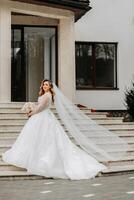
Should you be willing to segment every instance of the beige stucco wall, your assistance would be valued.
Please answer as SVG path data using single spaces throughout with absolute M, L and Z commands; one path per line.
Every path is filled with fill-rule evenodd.
M 13 15 L 12 14 L 11 19 L 12 24 L 21 25 L 19 24 L 24 25 L 44 25 L 57 26 L 59 24 L 59 20 L 57 19 L 53 19 L 44 17 L 36 16 L 27 16 L 17 15 Z
M 6 4 L 6 0 L 1 0 L 0 3 L 0 102 L 6 102 L 10 101 L 11 97 L 11 12 L 8 4 Z
M 73 18 L 68 18 L 70 19 L 62 19 L 60 20 L 59 29 L 59 68 L 59 81 L 60 79 L 59 85 L 63 92 L 73 101 L 74 101 L 75 93 L 75 46 L 74 41 L 75 43 L 74 36 L 74 23 Z

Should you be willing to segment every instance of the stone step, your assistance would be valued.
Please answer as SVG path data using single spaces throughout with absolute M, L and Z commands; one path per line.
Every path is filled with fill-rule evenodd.
M 100 119 L 96 118 L 98 119 L 92 118 L 90 119 L 92 119 L 98 123 L 99 124 L 103 125 L 107 125 L 120 124 L 122 125 L 123 123 L 121 119 L 115 119 L 117 120 L 111 119 L 106 119 L 108 118 L 102 119 Z M 133 122 L 133 124 L 134 124 L 134 123 Z
M 5 144 L 5 147 L 8 143 L 10 145 L 14 144 L 12 143 L 16 141 L 15 140 L 18 138 L 16 137 L 17 138 L 14 137 L 8 137 L 10 138 L 6 137 L 8 138 L 4 137 L 6 138 L 3 137 L 1 138 L 0 139 L 0 146 Z M 133 137 L 129 137 L 125 136 L 127 137 L 121 137 L 126 139 L 124 140 L 129 144 L 134 144 L 134 134 Z M 100 138 L 96 137 L 96 140 L 98 140 L 98 145 L 101 138 L 101 144 L 102 142 L 102 135 Z M 95 136 L 94 135 L 90 135 L 89 138 L 92 138 L 90 139 L 94 138 L 95 140 Z M 104 142 L 105 144 L 105 137 L 103 137 Z M 71 140 L 72 138 L 73 140 L 73 138 L 69 136 Z M 109 142 L 111 143 L 110 140 Z
M 20 113 L 25 113 L 23 112 L 22 112 L 20 108 L 1 108 L 0 110 L 0 114 L 7 113 L 17 113 L 15 114 Z
M 1 146 L 2 145 L 6 145 L 4 146 L 8 145 L 12 145 L 16 140 L 16 138 L 14 137 L 12 138 L 8 139 L 10 138 L 3 138 L 1 139 L 0 137 L 0 148 Z
M 117 166 L 124 166 L 129 165 L 129 166 L 133 165 L 134 167 L 134 156 L 128 156 L 124 157 L 122 160 L 116 161 L 112 161 L 108 163 L 106 163 L 106 166 L 109 168 Z M 0 164 L 0 171 L 10 171 L 8 170 L 15 171 L 26 171 L 26 169 L 24 168 L 18 167 L 14 165 L 9 164 L 1 160 L 3 159 L 1 157 Z
M 131 125 L 130 126 L 134 125 L 134 122 L 123 122 L 122 120 L 118 119 L 119 120 L 107 119 L 107 118 L 104 120 L 94 119 L 94 122 L 95 120 L 98 124 L 105 125 L 125 125 L 123 126 L 127 125 Z
M 27 120 L 28 119 L 27 115 L 22 113 L 18 114 L 14 113 L 2 113 L 4 114 L 0 114 L 0 120 L 18 120 L 16 119 L 21 120 L 19 119 L 25 120 L 23 119 Z
M 11 146 L 13 145 L 9 144 L 4 145 L 6 144 L 0 144 L 0 154 L 2 149 L 3 150 L 3 149 L 6 150 L 10 148 L 11 148 Z M 3 152 L 4 151 L 2 151 L 2 152 Z
M 40 176 L 31 174 L 26 171 L 0 171 L 0 180 L 41 180 L 46 178 L 44 176 Z M 134 165 L 127 165 L 123 166 L 117 166 L 111 167 L 103 172 L 104 173 L 100 173 L 98 176 L 106 176 L 118 174 L 124 174 L 128 173 L 129 174 L 134 172 Z
M 26 114 L 24 113 L 1 113 L 0 116 L 0 120 L 9 120 L 14 119 L 12 120 L 17 119 L 25 119 L 27 120 L 28 118 Z M 106 121 L 111 120 L 115 121 L 118 120 L 118 122 L 122 122 L 122 117 L 107 117 L 104 115 L 105 116 L 101 115 L 88 115 L 91 119 L 96 120 L 98 123 L 100 119 L 101 120 L 105 120 L 103 121 L 108 120 Z
M 19 106 L 17 107 L 21 106 L 20 107 L 27 102 L 5 102 L 7 103 L 3 102 L 5 103 L 0 103 L 0 108 L 3 107 L 14 107 Z M 91 110 L 91 109 L 85 106 L 79 106 L 80 109 L 84 109 Z M 53 105 L 51 105 L 51 107 L 56 107 Z M 36 101 L 32 103 L 37 103 L 37 101 Z M 75 105 L 77 105 L 76 103 Z
M 108 117 L 106 116 L 107 121 L 108 119 L 117 120 L 122 120 L 124 118 L 122 117 Z
M 21 110 L 16 111 L 14 110 L 13 112 L 13 110 L 10 112 L 1 112 L 1 109 L 0 112 L 0 119 L 14 119 L 14 117 L 17 118 L 21 118 L 26 117 L 27 119 L 27 117 L 26 113 L 19 111 Z M 99 120 L 110 120 L 117 121 L 115 120 L 122 121 L 122 118 L 120 117 L 117 118 L 113 117 L 106 117 L 106 115 L 102 114 L 101 115 L 99 114 L 100 115 L 96 114 L 97 115 L 87 112 L 87 113 L 83 111 L 81 112 L 85 113 L 88 117 L 89 115 L 89 118 Z M 55 111 L 51 110 L 57 117 L 58 119 L 58 113 Z
M 6 151 L 11 148 L 13 144 L 13 143 L 17 140 L 13 138 L 13 139 L 8 140 L 4 139 L 5 140 L 0 141 L 0 156 L 1 154 L 2 153 Z M 128 144 L 129 144 L 129 148 L 126 154 L 128 156 L 134 156 L 134 139 L 133 141 L 129 141 Z M 71 138 L 70 138 L 75 145 L 80 146 Z M 118 151 L 117 150 L 113 153 L 117 153 L 117 155 L 120 151 L 120 147 Z M 104 146 L 106 144 L 104 141 Z M 113 152 L 113 149 L 110 150 Z M 99 142 L 98 143 L 99 145 Z
M 120 129 L 127 130 L 134 130 L 134 124 L 126 124 L 122 123 L 124 124 L 117 124 L 111 125 L 103 124 L 103 126 L 110 130 L 122 130 Z
M 20 132 L 22 130 L 23 126 L 21 125 L 0 125 L 0 133 L 3 132 L 8 132 L 6 131 L 11 132 L 17 132 L 15 131 Z
M 16 129 L 16 130 L 9 128 L 10 129 L 5 130 L 7 129 L 0 129 L 0 135 L 11 134 L 15 135 L 13 134 L 19 134 L 22 128 L 20 129 Z
M 7 110 L 5 109 L 12 109 L 10 110 L 17 109 L 21 109 L 23 107 L 24 103 L 20 104 L 15 105 L 13 104 L 9 105 L 11 104 L 3 105 L 0 104 L 0 110 L 5 110 L 3 109 Z M 88 108 L 79 108 L 79 110 L 91 112 L 92 111 Z M 56 110 L 55 106 L 51 106 L 51 108 L 49 109 Z M 101 112 L 94 112 L 96 113 L 100 113 L 101 115 Z M 107 112 L 102 112 L 105 114 L 107 114 Z M 37 102 L 32 102 L 35 103 L 37 106 Z
M 26 103 L 26 102 L 10 102 L 6 103 L 0 103 L 0 108 L 17 108 L 15 107 L 20 108 Z M 79 107 L 79 109 L 84 110 L 92 110 L 87 107 Z M 52 106 L 50 107 L 55 109 L 55 106 L 54 105 L 50 105 Z M 37 100 L 36 102 L 32 102 L 36 104 L 37 104 Z M 75 105 L 77 105 L 76 103 Z M 106 113 L 106 112 L 105 111 L 105 113 Z
M 124 130 L 125 129 L 118 130 L 120 129 L 115 130 L 117 129 L 111 131 L 116 134 L 123 134 L 121 135 L 125 134 L 123 135 L 131 134 L 129 135 L 134 134 L 134 129 Z
M 27 118 L 26 114 L 19 109 L 7 109 L 9 110 L 4 109 L 0 109 L 0 119 L 11 119 L 22 118 L 20 119 L 25 118 Z M 92 119 L 97 119 L 95 120 L 99 119 L 97 120 L 101 119 L 104 120 L 106 119 L 109 120 L 107 119 L 111 120 L 113 119 L 114 120 L 116 119 L 117 121 L 117 118 L 109 117 L 107 118 L 105 114 L 101 113 L 92 113 L 88 111 L 84 111 L 83 109 L 82 113 L 83 112 L 87 115 Z M 53 113 L 57 116 L 57 114 L 56 110 L 53 110 L 51 109 Z M 122 120 L 122 118 L 118 118 L 118 120 Z
M 129 165 L 131 164 L 127 165 L 123 165 L 119 166 L 121 165 L 111 166 L 107 168 L 109 169 L 103 170 L 105 171 L 101 174 L 103 175 L 107 175 L 108 176 L 109 175 L 121 173 L 120 174 L 126 173 L 124 174 L 129 173 L 134 173 L 134 165 L 133 164 Z
M 134 130 L 125 131 L 123 130 L 113 130 L 115 131 L 111 131 L 116 135 L 117 135 L 121 137 L 134 137 Z M 17 137 L 20 133 L 20 131 L 16 131 L 14 132 L 11 130 L 8 131 L 0 132 L 0 139 L 7 137 L 11 138 L 9 137 L 15 137 L 16 136 Z M 93 132 L 92 135 L 90 132 L 90 136 L 95 136 Z M 67 132 L 69 131 L 65 130 L 66 133 L 69 133 Z M 86 132 L 88 132 L 87 130 Z
M 0 145 L 6 143 L 4 144 L 9 143 L 11 142 L 11 145 L 13 141 L 15 141 L 19 135 L 21 131 L 20 132 L 17 128 L 16 130 L 16 126 L 14 126 L 14 129 L 7 130 L 3 130 L 3 132 L 0 132 Z M 134 144 L 134 133 L 132 132 L 125 133 L 119 132 L 113 132 L 123 139 L 129 144 L 131 145 Z M 100 139 L 97 135 L 96 139 L 98 140 L 98 144 L 99 144 L 99 140 L 101 139 L 101 143 L 102 143 L 102 139 L 103 139 L 105 144 L 105 136 L 100 136 Z M 67 130 L 65 130 L 66 133 L 70 138 L 71 139 L 73 140 L 73 138 Z M 95 136 L 94 134 L 90 134 L 88 137 L 92 139 L 93 137 L 95 140 Z
M 134 133 L 132 132 L 128 133 L 130 132 L 126 133 L 117 133 L 118 136 L 125 139 L 128 138 L 133 138 L 134 137 Z
M 13 138 L 11 137 L 15 138 L 16 137 L 17 138 L 20 133 L 20 131 L 4 130 L 6 131 L 0 132 L 0 139 L 3 139 L 7 137 L 8 138 Z M 123 132 L 125 131 L 113 131 L 113 133 L 114 133 L 121 137 L 134 137 L 134 131 L 129 131 L 125 133 Z
M 128 136 L 133 136 L 134 132 L 134 129 L 125 130 L 123 129 L 115 129 L 110 131 L 112 131 L 112 132 L 118 135 L 125 136 L 123 137 Z M 3 129 L 3 132 L 1 128 L 0 130 L 0 137 L 5 136 L 9 136 L 18 135 L 19 134 L 21 129 L 16 130 L 18 129 L 16 129 L 14 132 L 14 130 L 10 128 L 11 129 L 7 130 Z M 66 132 L 68 132 L 67 129 Z
M 23 127 L 23 125 L 17 125 L 13 124 L 15 125 L 0 125 L 0 137 L 5 136 L 11 136 L 19 134 Z M 109 131 L 113 132 L 113 133 L 118 135 L 122 137 L 133 137 L 134 133 L 134 129 L 132 128 L 131 130 L 131 125 L 128 130 L 128 126 L 127 129 L 119 128 L 121 129 L 117 128 L 119 129 L 109 129 Z M 63 125 L 64 130 L 68 133 L 68 131 Z M 89 132 L 86 130 L 81 130 L 84 132 Z
M 6 103 L 8 104 L 4 103 L 2 103 L 4 104 L 0 103 L 0 110 L 9 109 L 13 110 L 14 109 L 21 109 L 22 107 L 26 102 L 21 102 L 19 103 L 15 103 L 17 104 L 11 103 Z M 90 109 L 86 107 L 79 107 L 79 109 L 83 111 L 87 111 L 91 113 L 91 109 Z M 55 106 L 52 105 L 51 108 L 52 110 L 56 110 Z M 102 112 L 95 112 L 97 114 L 101 114 Z M 107 112 L 103 112 L 103 113 L 103 114 L 107 114 Z M 36 104 L 38 103 L 36 102 L 32 102 Z M 94 113 L 93 111 L 92 113 Z
M 19 124 L 24 125 L 28 119 L 27 115 L 24 119 L 21 118 L 17 119 L 19 118 L 15 119 L 16 118 L 11 119 L 7 118 L 8 119 L 0 119 L 0 125 L 10 125 L 14 124 L 19 125 Z M 126 125 L 130 125 L 134 124 L 134 123 L 130 122 L 132 123 L 123 123 L 122 120 L 118 119 L 120 120 L 104 119 L 106 120 L 102 119 L 104 120 L 97 119 L 94 119 L 98 124 L 103 125 L 115 125 L 113 124 L 119 125 L 123 125 L 121 124 Z M 58 119 L 59 121 L 59 118 Z
M 13 131 L 15 132 L 8 131 L 10 132 L 7 131 L 5 132 L 0 132 L 0 140 L 6 139 L 10 138 L 8 139 L 12 138 L 16 138 L 17 140 L 17 138 L 20 133 L 19 131 Z
M 0 109 L 0 119 L 3 115 L 4 117 L 4 114 L 9 116 L 9 113 L 11 115 L 12 114 L 16 115 L 14 114 L 20 115 L 18 114 L 27 115 L 19 109 L 15 108 L 13 109 Z M 101 113 L 102 114 L 98 113 L 94 113 L 96 114 L 92 113 L 88 112 L 90 111 L 83 110 L 82 112 L 86 114 L 86 115 L 90 117 L 91 115 L 93 119 L 94 118 L 101 118 L 99 119 L 103 118 L 102 119 L 106 118 L 106 115 Z M 55 110 L 53 110 L 51 109 L 54 114 L 57 115 L 57 111 Z
M 103 172 L 103 174 L 108 175 L 114 173 L 112 174 L 117 173 L 121 173 L 125 172 L 132 173 L 130 172 L 134 171 L 134 156 L 128 156 L 126 157 L 125 158 L 125 159 L 119 161 L 111 162 L 108 164 L 108 169 Z M 0 178 L 3 177 L 13 177 L 14 175 L 14 178 L 19 176 L 18 175 L 18 174 L 23 176 L 24 174 L 24 177 L 27 177 L 27 172 L 25 170 L 27 169 L 17 167 L 3 162 L 2 160 L 0 163 Z M 32 174 L 31 177 L 28 176 L 28 179 L 32 178 Z M 8 171 L 10 173 L 5 173 Z M 24 173 L 21 173 L 22 172 Z
M 7 163 L 3 162 L 5 161 L 0 161 L 0 171 L 10 171 L 8 170 L 13 171 L 26 171 L 26 169 L 20 167 L 14 166 L 16 165 L 11 165 Z
M 31 174 L 26 171 L 12 171 L 8 170 L 10 171 L 3 170 L 5 171 L 0 171 L 0 180 L 37 180 L 35 179 L 39 180 L 44 179 L 46 178 L 44 176 L 40 176 Z M 99 176 L 106 176 L 118 174 L 134 173 L 134 165 L 126 165 L 122 166 L 112 166 L 105 170 L 104 172 L 99 174 Z
M 0 147 L 0 159 L 2 155 L 2 153 L 3 153 L 12 147 L 10 146 L 12 145 L 7 145 L 7 147 Z M 126 151 L 126 156 L 133 156 L 134 158 L 134 149 L 129 150 L 127 153 Z M 118 152 L 117 151 L 117 153 L 118 153 Z
M 20 132 L 18 131 L 12 131 L 11 129 L 9 133 L 9 131 L 5 132 L 1 132 L 0 135 L 0 142 L 1 142 L 5 140 L 7 140 L 5 141 L 12 139 L 17 139 L 18 135 L 19 137 Z M 113 132 L 116 134 L 120 137 L 123 138 L 128 142 L 131 142 L 129 141 L 133 142 L 134 140 L 134 132 L 123 133 L 121 132 Z M 91 135 L 91 133 L 89 137 L 93 138 L 91 137 L 95 138 L 95 135 L 93 134 Z M 68 131 L 65 132 L 69 135 Z M 102 136 L 100 136 L 101 138 L 102 139 Z M 97 136 L 98 140 L 99 140 L 99 139 Z M 103 138 L 104 140 L 105 138 L 105 137 Z
M 0 180 L 38 180 L 45 179 L 45 177 L 43 176 L 34 175 L 30 173 L 29 173 L 26 171 L 13 171 L 7 170 L 9 171 L 4 170 L 6 171 L 0 171 Z
M 0 120 L 16 119 L 28 119 L 27 115 L 24 113 L 0 113 Z M 88 116 L 92 118 L 90 119 L 101 120 L 99 119 L 104 120 L 115 120 L 113 121 L 117 120 L 121 120 L 121 118 L 117 119 L 113 118 L 106 118 L 106 116 L 104 115 L 91 115 L 90 113 L 90 115 L 87 113 Z M 56 114 L 55 114 L 56 116 L 58 115 Z
M 132 124 L 126 125 L 128 124 L 121 124 L 123 125 L 119 124 L 121 125 L 116 124 L 112 125 L 103 124 L 103 126 L 107 128 L 108 130 L 113 131 L 119 131 L 123 130 L 127 131 L 130 130 L 134 130 L 134 125 Z M 13 132 L 13 130 L 19 131 L 23 128 L 23 125 L 18 125 L 14 124 L 10 125 L 7 124 L 3 125 L 0 124 L 0 132 L 5 132 L 6 130 L 10 130 L 8 131 L 12 130 L 11 132 Z M 81 130 L 86 131 L 86 127 L 82 127 L 84 128 Z M 63 127 L 64 127 L 64 126 L 62 123 Z
M 0 103 L 0 109 L 3 108 L 14 108 L 19 107 L 20 108 L 26 103 L 24 102 L 10 102 L 8 103 Z
M 7 112 L 11 110 L 21 110 L 22 106 L 23 108 L 24 103 L 20 104 L 15 105 L 13 104 L 9 105 L 11 104 L 3 105 L 0 104 L 0 110 L 2 111 L 6 111 L 4 112 L 8 111 Z M 94 115 L 94 114 L 97 115 L 106 115 L 109 113 L 105 112 L 91 112 L 91 109 L 87 108 L 80 108 L 78 109 L 89 113 L 90 113 Z M 51 108 L 49 109 L 56 111 L 56 110 L 55 106 L 51 106 Z M 36 104 L 37 104 L 37 102 L 33 102 Z
M 12 133 L 10 134 L 15 133 L 20 133 L 21 129 L 22 131 L 23 126 L 19 125 L 21 126 L 15 126 L 17 125 L 12 126 L 8 126 L 4 125 L 6 126 L 0 126 L 0 134 L 4 135 L 2 134 L 7 133 Z M 131 131 L 133 134 L 134 130 L 134 129 L 130 127 L 129 126 L 129 130 L 127 126 L 126 130 L 125 128 L 116 128 L 116 129 L 113 127 L 108 130 L 113 132 L 114 133 L 118 133 L 116 134 L 120 133 L 124 134 L 123 133 L 125 134 L 126 132 L 130 133 Z M 88 130 L 84 130 L 82 131 L 86 131 Z
M 25 122 L 26 124 L 27 119 L 4 119 L 6 120 L 1 119 L 0 121 L 0 125 L 23 125 L 24 126 Z
M 9 149 L 12 147 L 13 142 L 10 143 L 7 143 L 6 144 L 4 143 L 4 144 L 1 143 L 0 145 L 0 155 L 2 153 Z M 129 150 L 128 150 L 128 153 L 132 153 L 133 154 L 133 151 L 134 151 L 134 143 L 131 143 L 129 144 Z M 71 141 L 76 144 L 75 145 L 78 145 L 79 146 L 77 143 L 73 142 L 73 140 Z M 120 152 L 120 148 L 117 153 Z M 114 152 L 112 148 L 111 151 Z M 12 143 L 12 144 L 11 144 Z M 117 149 L 117 148 L 116 148 Z M 110 149 L 109 149 L 110 150 Z M 117 150 L 116 150 L 117 151 Z M 115 153 L 116 153 L 116 152 Z
M 0 133 L 0 140 L 3 139 L 11 139 L 9 138 L 13 139 L 11 138 L 17 139 L 17 137 L 18 137 L 20 132 L 13 132 L 15 133 L 11 132 L 13 133 L 8 132 L 6 133 Z
M 107 118 L 106 115 L 108 113 L 97 112 L 93 113 L 88 110 L 81 110 L 81 111 L 90 117 L 103 118 Z M 57 114 L 57 111 L 56 110 L 52 110 L 54 114 Z M 120 117 L 120 119 L 121 119 L 121 118 Z
M 9 145 L 5 146 L 4 148 L 4 146 L 2 147 L 1 145 L 0 150 L 0 157 L 2 154 L 3 153 L 12 147 Z
M 0 133 L 0 141 L 5 140 L 3 139 L 8 140 L 12 139 L 11 140 L 15 139 L 13 140 L 17 139 L 18 135 L 19 137 L 20 132 L 16 132 L 18 131 L 14 132 L 10 132 Z M 131 132 L 131 131 L 124 133 L 123 131 L 121 132 L 115 132 L 115 134 L 116 134 L 122 138 L 125 139 L 130 139 L 128 138 L 133 139 L 134 139 L 134 131 Z
M 23 125 L 23 127 L 27 120 L 26 118 L 24 119 L 1 119 L 0 121 L 0 125 Z M 98 124 L 103 125 L 112 125 L 117 124 L 115 125 L 119 124 L 117 125 L 122 125 L 122 122 L 121 121 L 113 120 L 95 120 Z M 129 125 L 127 124 L 126 124 L 124 125 Z
M 134 156 L 133 155 L 131 156 L 132 155 L 128 156 L 126 155 L 125 157 L 120 160 L 116 161 L 110 161 L 108 165 L 111 166 L 116 166 L 129 165 L 134 165 Z

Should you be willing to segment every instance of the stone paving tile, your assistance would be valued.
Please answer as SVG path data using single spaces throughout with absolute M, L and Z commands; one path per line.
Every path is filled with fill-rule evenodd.
M 0 181 L 0 200 L 56 200 L 84 200 L 88 199 L 95 200 L 134 200 L 134 178 L 130 178 L 134 176 L 134 174 L 130 174 L 128 175 L 113 176 L 105 177 L 99 177 L 94 179 L 86 180 L 76 181 L 57 179 L 30 180 L 20 180 Z

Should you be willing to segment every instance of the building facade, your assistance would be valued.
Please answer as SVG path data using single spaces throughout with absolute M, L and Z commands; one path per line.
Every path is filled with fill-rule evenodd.
M 74 24 L 78 19 L 90 9 L 88 1 L 71 1 L 66 0 L 62 1 L 52 0 L 14 0 L 1 0 L 0 3 L 0 102 L 15 102 L 36 101 L 37 99 L 40 83 L 43 78 L 52 79 L 71 100 L 74 100 L 75 96 L 75 48 L 74 41 L 75 43 Z
M 126 109 L 124 104 L 125 92 L 126 88 L 131 86 L 132 81 L 134 81 L 134 10 L 134 1 L 132 0 L 125 1 L 119 0 L 95 0 L 91 2 L 91 11 L 85 14 L 79 21 L 75 23 L 76 56 L 76 86 L 77 84 L 76 96 L 77 102 L 86 105 L 91 108 L 99 110 L 119 110 Z

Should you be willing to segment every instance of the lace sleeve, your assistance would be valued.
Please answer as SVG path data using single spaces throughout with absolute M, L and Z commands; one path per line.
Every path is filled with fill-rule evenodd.
M 41 96 L 41 98 L 38 103 L 34 109 L 31 113 L 32 115 L 35 114 L 36 114 L 42 111 L 47 108 L 48 108 L 50 100 L 50 99 L 49 95 L 45 94 L 46 95 Z

